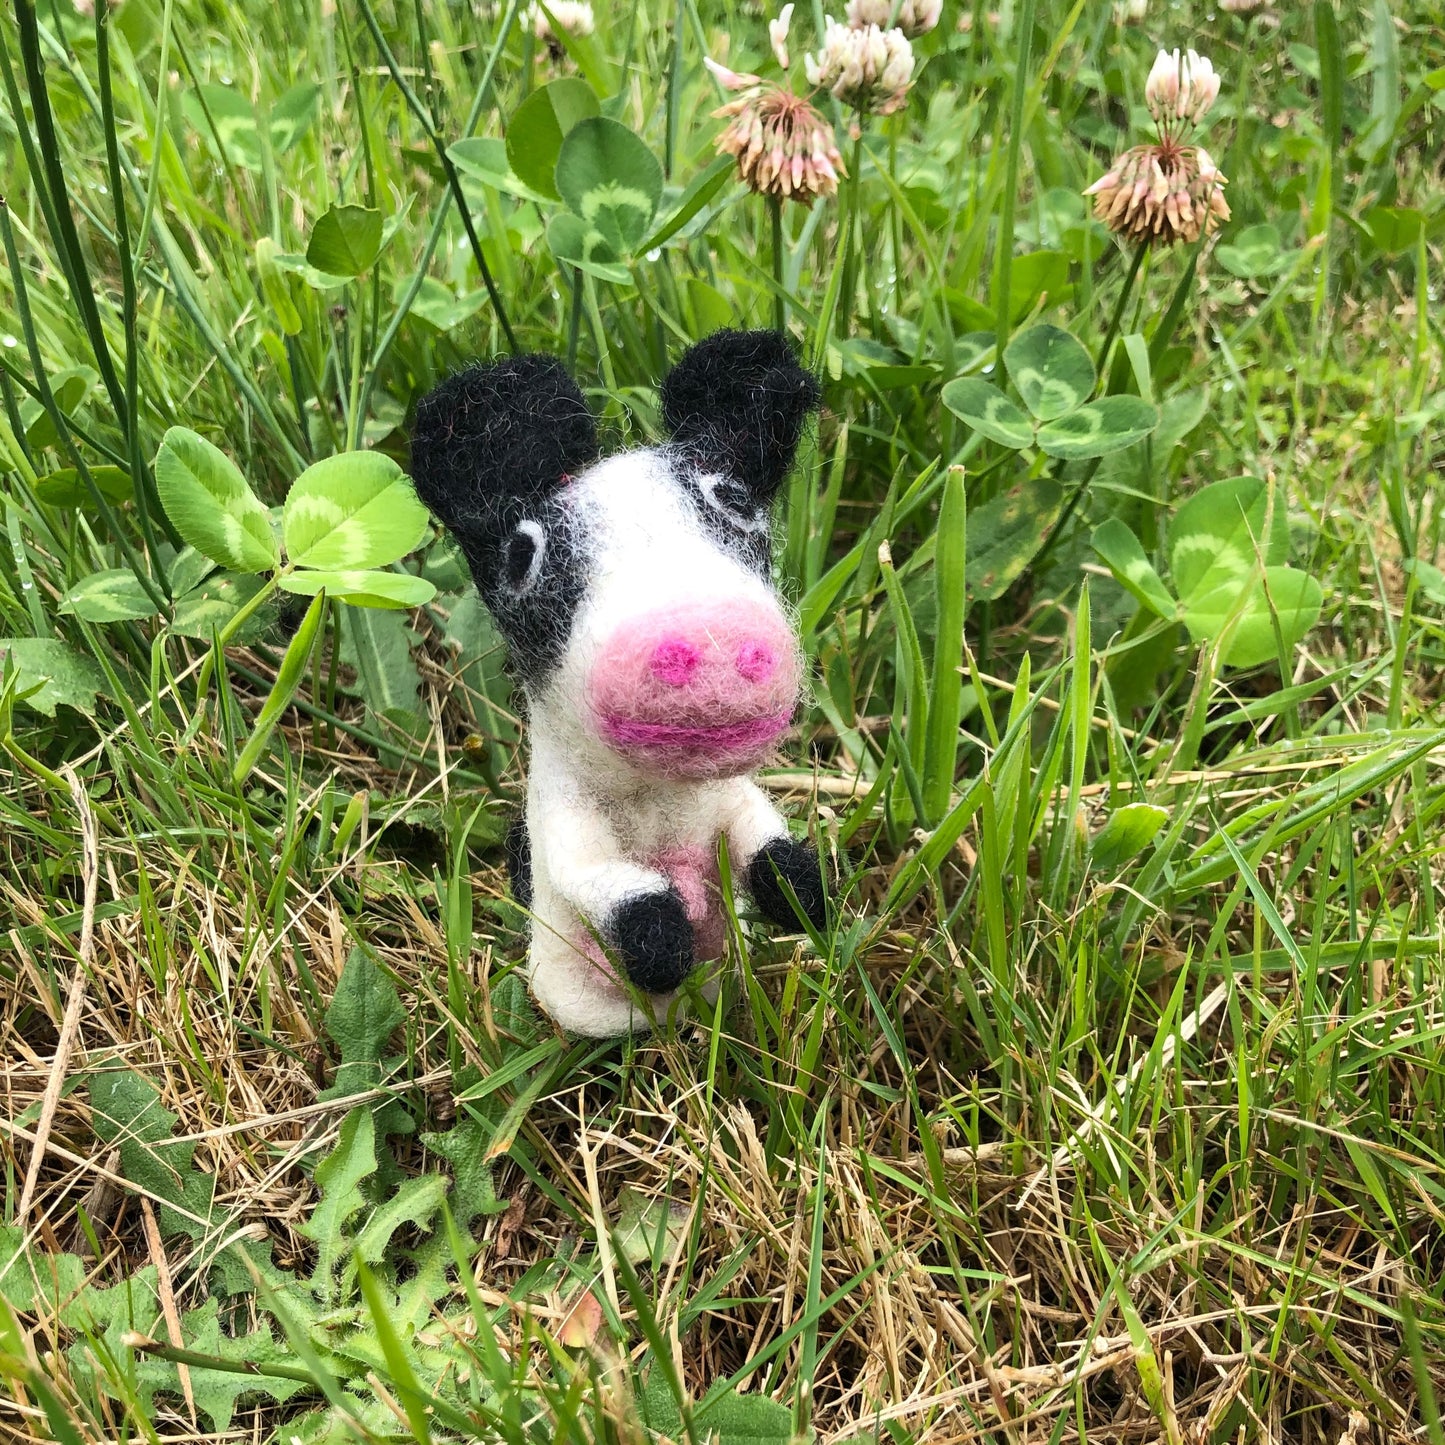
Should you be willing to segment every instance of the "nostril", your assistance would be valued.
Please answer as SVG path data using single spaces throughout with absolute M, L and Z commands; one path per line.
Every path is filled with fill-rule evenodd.
M 736 667 L 739 674 L 748 682 L 761 683 L 767 680 L 774 672 L 777 660 L 774 651 L 764 644 L 754 641 L 744 643 L 737 654 Z
M 659 681 L 672 687 L 683 687 L 691 680 L 701 661 L 701 655 L 696 647 L 680 637 L 670 637 L 663 640 L 654 648 L 650 661 L 650 670 Z

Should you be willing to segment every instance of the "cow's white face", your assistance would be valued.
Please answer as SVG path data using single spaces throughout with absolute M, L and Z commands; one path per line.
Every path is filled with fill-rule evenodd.
M 564 641 L 552 667 L 527 683 L 537 715 L 545 714 L 549 728 L 580 747 L 604 749 L 607 757 L 649 775 L 699 780 L 748 773 L 766 758 L 793 718 L 801 674 L 797 642 L 771 581 L 768 505 L 718 473 L 703 472 L 673 448 L 626 452 L 598 464 L 566 485 L 537 517 L 518 522 L 511 545 L 527 557 L 514 598 L 520 608 L 532 594 L 559 604 L 548 629 Z M 580 572 L 569 585 L 547 587 L 549 567 Z
M 766 757 L 794 714 L 801 675 L 797 642 L 771 580 L 770 509 L 819 390 L 776 332 L 719 332 L 691 349 L 662 383 L 662 413 L 673 442 L 598 460 L 595 431 L 581 394 L 554 360 L 511 357 L 452 377 L 418 407 L 412 473 L 420 496 L 458 537 L 532 704 L 535 726 L 544 724 L 588 766 L 622 766 L 646 775 L 699 780 L 746 773 Z

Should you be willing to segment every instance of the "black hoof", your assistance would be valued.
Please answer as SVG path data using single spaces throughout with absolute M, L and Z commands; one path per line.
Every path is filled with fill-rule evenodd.
M 820 932 L 827 924 L 827 901 L 817 850 L 811 845 L 785 836 L 770 841 L 753 858 L 747 870 L 748 889 L 761 912 L 772 922 L 783 928 L 796 930 L 799 923 L 798 915 L 784 888 L 784 881 L 790 887 L 807 922 Z
M 603 932 L 633 984 L 646 993 L 664 993 L 678 988 L 695 967 L 694 932 L 680 895 L 671 887 L 666 891 L 640 894 L 625 900 L 615 911 Z

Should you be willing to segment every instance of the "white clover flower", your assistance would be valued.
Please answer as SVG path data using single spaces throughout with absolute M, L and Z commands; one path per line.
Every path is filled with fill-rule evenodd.
M 847 22 L 851 29 L 860 30 L 872 25 L 884 30 L 893 24 L 911 39 L 935 29 L 941 17 L 942 0 L 901 0 L 896 18 L 893 13 L 893 0 L 848 0 L 846 12 Z
M 1223 176 L 1207 151 L 1202 146 L 1195 146 L 1194 151 L 1199 180 L 1204 186 L 1217 187 L 1226 184 L 1227 178 Z
M 1178 241 L 1193 243 L 1231 216 L 1223 191 L 1226 180 L 1204 148 L 1179 144 L 1167 139 L 1160 143 L 1134 147 L 1116 159 L 1109 171 L 1084 192 L 1094 198 L 1096 217 L 1118 234 L 1139 244 L 1170 245 Z
M 549 0 L 547 7 L 560 30 L 572 36 L 590 36 L 595 30 L 595 18 L 592 4 L 585 0 Z M 539 4 L 534 1 L 525 13 L 524 23 L 539 41 L 550 44 L 557 42 L 552 23 Z
M 823 43 L 817 55 L 804 57 L 807 80 L 860 110 L 887 116 L 905 104 L 912 77 L 914 60 L 910 42 L 901 29 L 880 30 L 875 24 L 855 30 L 828 18 Z
M 712 113 L 730 120 L 715 142 L 720 152 L 735 157 L 740 178 L 756 193 L 810 204 L 815 197 L 834 195 L 843 168 L 830 123 L 805 99 L 780 86 L 727 72 L 735 80 L 755 83 L 730 86 L 742 93 Z M 715 75 L 723 68 L 709 64 Z
M 1158 119 L 1161 113 L 1171 111 L 1178 98 L 1179 90 L 1179 53 L 1177 49 L 1172 54 L 1160 49 L 1146 81 L 1145 93 L 1146 101 L 1152 114 Z
M 768 27 L 771 46 L 781 68 L 786 71 L 790 63 L 787 41 L 794 5 L 791 0 L 780 11 L 776 19 L 769 21 Z
M 724 89 L 735 92 L 739 92 L 757 88 L 761 83 L 761 78 L 754 74 L 736 72 L 709 57 L 705 56 L 703 60 L 704 65 Z
M 1115 0 L 1113 11 L 1115 22 L 1120 25 L 1140 23 L 1146 17 L 1148 6 L 1148 0 Z
M 1193 51 L 1176 51 L 1159 51 L 1146 83 L 1145 99 L 1158 131 L 1156 142 L 1133 147 L 1116 158 L 1108 172 L 1085 191 L 1095 201 L 1095 215 L 1117 233 L 1140 244 L 1168 245 L 1180 240 L 1194 242 L 1231 216 L 1222 190 L 1227 181 L 1204 148 L 1187 143 L 1191 129 L 1206 115 L 1220 91 L 1220 79 L 1209 60 Z
M 1169 132 L 1179 128 L 1179 124 L 1196 125 L 1210 109 L 1219 93 L 1221 80 L 1208 58 L 1190 49 L 1181 57 L 1179 49 L 1169 52 L 1160 49 L 1146 83 L 1145 96 L 1150 113 L 1164 131 Z

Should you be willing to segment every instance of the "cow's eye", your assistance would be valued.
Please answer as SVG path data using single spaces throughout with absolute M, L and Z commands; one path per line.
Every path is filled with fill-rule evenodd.
M 738 516 L 750 516 L 752 512 L 752 499 L 746 488 L 735 482 L 725 481 L 717 484 L 713 489 L 712 496 L 713 503 Z
M 546 537 L 542 526 L 535 521 L 525 520 L 518 524 L 507 539 L 504 556 L 504 573 L 507 586 L 516 596 L 524 595 L 534 587 L 540 575 L 546 546 Z
M 712 509 L 725 515 L 733 526 L 748 532 L 761 530 L 767 527 L 767 518 L 748 489 L 736 481 L 717 476 L 706 476 L 699 479 L 699 487 L 705 500 Z

